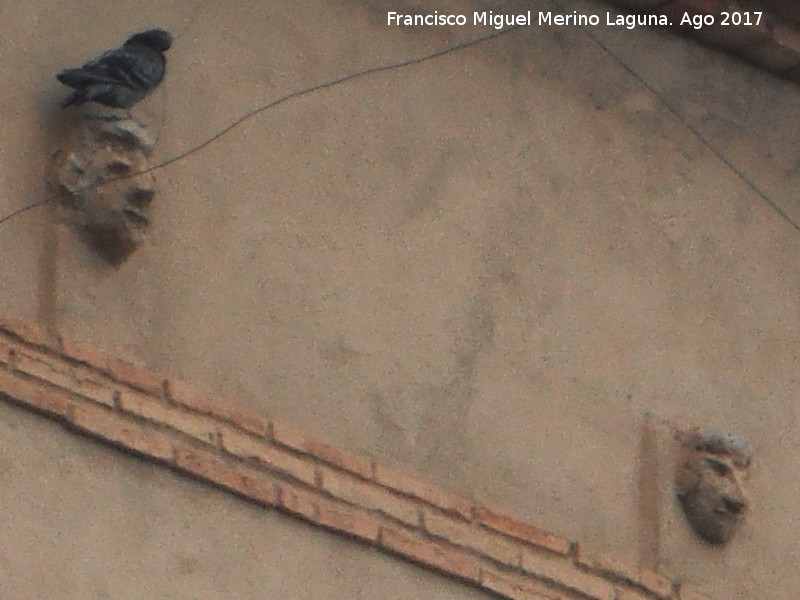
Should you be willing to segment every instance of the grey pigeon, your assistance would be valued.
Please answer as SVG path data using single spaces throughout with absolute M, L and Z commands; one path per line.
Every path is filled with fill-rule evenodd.
M 171 34 L 164 29 L 156 28 L 133 34 L 121 47 L 110 50 L 91 60 L 79 68 L 67 69 L 57 74 L 58 80 L 76 90 L 62 103 L 62 107 L 81 104 L 85 102 L 96 102 L 112 108 L 131 108 L 156 88 L 164 78 L 166 61 L 163 52 L 170 48 L 173 40 Z

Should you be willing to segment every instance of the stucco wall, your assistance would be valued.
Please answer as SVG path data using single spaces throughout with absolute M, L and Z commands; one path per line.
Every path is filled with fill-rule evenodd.
M 371 599 L 395 598 L 472 599 L 487 598 L 484 593 L 331 534 L 273 512 L 265 512 L 223 492 L 67 433 L 56 425 L 4 404 L 0 405 L 0 439 L 4 440 L 0 469 L 4 482 L 0 497 L 4 517 L 0 542 L 0 594 L 7 599 L 87 598 L 100 599 L 212 598 Z
M 785 597 L 798 587 L 798 544 L 789 526 L 800 508 L 794 491 L 798 341 L 799 233 L 708 149 L 656 96 L 579 29 L 533 27 L 419 66 L 369 76 L 292 101 L 265 113 L 197 154 L 158 172 L 155 224 L 147 244 L 118 270 L 103 265 L 66 228 L 49 226 L 48 208 L 33 211 L 0 229 L 3 263 L 0 310 L 156 371 L 175 374 L 218 390 L 225 401 L 281 418 L 357 452 L 407 464 L 448 487 L 635 563 L 640 559 L 639 453 L 642 416 L 649 410 L 663 420 L 731 429 L 754 440 L 753 519 L 727 550 L 709 550 L 691 537 L 677 519 L 655 552 L 668 575 L 689 579 L 713 597 L 752 598 L 766 581 L 774 595 Z M 223 10 L 206 3 L 100 5 L 88 1 L 59 11 L 38 2 L 0 21 L 7 118 L 2 120 L 4 202 L 12 209 L 42 195 L 49 150 L 58 146 L 60 88 L 50 74 L 121 41 L 128 32 L 157 22 L 176 32 L 166 85 L 140 109 L 160 130 L 155 160 L 169 158 L 209 137 L 243 112 L 277 97 L 357 70 L 430 52 L 480 33 L 472 29 L 387 29 L 384 18 L 393 3 L 289 3 L 239 2 Z M 798 221 L 795 87 L 665 32 L 594 29 L 596 34 L 717 148 Z M 63 23 L 104 22 L 96 35 Z M 467 12 L 466 4 L 441 2 L 430 8 Z M 605 11 L 600 5 L 574 4 L 579 10 Z

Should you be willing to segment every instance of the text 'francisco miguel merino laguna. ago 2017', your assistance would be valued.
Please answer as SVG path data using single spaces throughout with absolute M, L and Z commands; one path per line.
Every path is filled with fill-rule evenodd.
M 387 14 L 387 24 L 391 26 L 463 26 L 469 23 L 476 26 L 491 26 L 498 30 L 508 27 L 529 26 L 533 24 L 541 26 L 593 26 L 604 25 L 634 29 L 640 26 L 672 26 L 673 24 L 666 15 L 646 14 L 615 14 L 607 11 L 604 15 L 574 12 L 564 14 L 549 12 L 539 12 L 535 19 L 531 11 L 518 14 L 497 14 L 490 11 L 473 12 L 470 19 L 466 14 L 448 14 L 435 12 L 426 14 L 406 14 L 390 11 Z M 719 15 L 692 15 L 685 13 L 678 24 L 696 29 L 716 24 L 717 20 L 719 25 L 746 26 L 758 25 L 761 19 L 761 12 L 724 12 Z

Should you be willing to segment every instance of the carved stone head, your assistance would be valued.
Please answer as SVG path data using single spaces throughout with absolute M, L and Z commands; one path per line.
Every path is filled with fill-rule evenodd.
M 51 168 L 51 187 L 58 195 L 60 203 L 66 210 L 63 219 L 72 225 L 97 253 L 113 265 L 119 265 L 143 243 L 145 234 L 150 224 L 149 209 L 155 194 L 153 175 L 148 172 L 149 165 L 147 157 L 154 143 L 144 126 L 130 119 L 91 117 L 76 120 L 65 146 L 56 153 Z
M 700 537 L 712 544 L 721 545 L 728 542 L 742 523 L 750 506 L 744 488 L 752 457 L 748 440 L 728 433 L 691 431 L 682 434 L 682 455 L 676 471 L 676 485 L 677 495 L 689 524 Z

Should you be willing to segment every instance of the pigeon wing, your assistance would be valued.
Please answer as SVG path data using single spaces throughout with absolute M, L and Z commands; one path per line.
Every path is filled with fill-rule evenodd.
M 77 89 L 82 89 L 99 82 L 97 74 L 91 72 L 82 67 L 82 68 L 67 69 L 57 74 L 58 80 L 71 87 Z
M 163 78 L 165 61 L 160 53 L 149 48 L 136 46 L 125 46 L 105 53 L 82 67 L 82 71 L 88 76 L 99 82 L 114 83 L 134 89 L 147 90 L 157 86 Z

